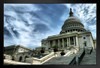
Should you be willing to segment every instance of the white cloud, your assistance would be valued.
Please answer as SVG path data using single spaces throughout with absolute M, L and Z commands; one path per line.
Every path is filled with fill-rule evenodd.
M 90 28 L 88 29 L 95 30 L 96 30 L 96 25 L 87 26 Z
M 9 23 L 6 22 L 6 18 L 4 16 L 4 26 L 6 27 L 13 37 L 13 38 L 10 42 L 7 38 L 6 40 L 7 36 L 5 34 L 4 37 L 5 38 L 4 41 L 4 45 L 6 46 L 16 44 L 20 44 L 24 46 L 30 47 L 30 45 L 39 45 L 41 44 L 37 42 L 39 41 L 34 41 L 32 37 L 29 35 L 33 32 L 32 31 L 31 29 L 34 29 L 34 24 L 31 28 L 30 25 L 29 27 L 25 25 L 25 22 L 21 21 L 21 19 L 18 15 L 19 13 L 13 10 L 12 9 L 14 8 L 11 8 L 11 10 L 8 8 L 11 6 L 15 8 L 16 10 L 21 11 L 32 11 L 33 12 L 40 11 L 40 8 L 38 8 L 35 6 L 31 4 L 26 4 L 28 5 L 22 4 L 16 4 L 18 5 L 14 4 L 4 4 L 4 15 L 6 15 L 11 16 L 9 17 L 7 19 Z M 35 17 L 33 17 L 28 13 L 22 13 L 24 14 L 20 14 L 28 23 L 29 24 L 33 24 L 34 22 L 30 19 Z M 14 33 L 13 33 L 11 29 L 13 25 L 14 29 L 12 30 L 16 30 L 19 34 L 19 37 L 16 37 Z M 23 10 L 19 9 L 19 10 L 16 8 L 20 7 L 18 8 L 23 7 L 21 8 L 26 9 L 28 10 Z M 10 20 L 12 19 L 10 17 L 13 17 L 17 20 Z M 24 28 L 25 31 L 23 31 Z M 36 21 L 36 18 L 35 19 Z
M 42 10 L 33 4 L 4 4 L 5 9 L 4 7 L 5 12 L 6 10 L 10 10 L 9 11 L 11 10 L 6 8 L 10 7 L 14 7 L 16 8 L 14 9 L 19 8 L 19 11 L 23 11 L 24 10 L 25 11 L 37 11 Z M 23 10 L 22 10 L 22 9 L 23 9 Z

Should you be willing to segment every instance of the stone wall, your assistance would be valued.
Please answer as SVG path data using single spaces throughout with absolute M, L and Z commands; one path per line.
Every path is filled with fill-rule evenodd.
M 3 58 L 6 59 L 11 60 L 12 58 L 12 56 L 4 54 Z
M 94 49 L 96 49 L 96 38 L 94 41 Z
M 41 42 L 43 47 L 45 47 L 47 49 L 52 48 L 53 45 L 55 45 L 59 47 L 60 48 L 66 48 L 72 45 L 75 46 L 79 47 L 80 48 L 88 48 L 92 47 L 95 48 L 94 41 L 93 43 L 93 38 L 91 32 L 85 31 L 87 32 L 81 32 L 77 33 L 79 32 L 73 33 L 69 33 L 60 35 L 50 36 L 46 39 L 45 40 L 41 40 L 43 41 Z
M 82 48 L 94 48 L 93 40 L 92 37 L 91 33 L 86 33 L 79 36 L 79 47 Z
M 31 51 L 22 47 L 19 47 L 17 50 L 18 53 L 24 52 L 28 52 Z
M 32 57 L 33 58 L 26 58 L 26 62 L 34 64 L 41 64 L 50 58 L 54 56 L 54 52 L 50 53 L 49 55 L 47 55 L 40 59 Z
M 30 52 L 25 52 L 27 53 L 23 52 L 25 53 L 19 53 L 14 55 L 15 59 L 15 61 L 24 62 L 26 62 L 26 58 L 27 58 L 31 57 L 32 53 Z

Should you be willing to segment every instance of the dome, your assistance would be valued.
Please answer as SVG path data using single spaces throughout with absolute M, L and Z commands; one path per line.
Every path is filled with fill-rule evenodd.
M 82 24 L 80 20 L 77 18 L 73 16 L 69 17 L 65 22 L 67 23 L 67 22 L 71 23 L 69 22 L 74 21 L 74 23 L 78 23 L 77 22 L 81 24 Z
M 86 31 L 84 28 L 84 26 L 79 19 L 73 16 L 73 13 L 71 8 L 70 10 L 70 14 L 69 12 L 70 16 L 68 17 L 69 18 L 65 20 L 67 21 L 65 21 L 63 26 L 62 27 L 62 32 L 61 30 L 60 34 L 70 32 L 76 31 L 81 32 Z

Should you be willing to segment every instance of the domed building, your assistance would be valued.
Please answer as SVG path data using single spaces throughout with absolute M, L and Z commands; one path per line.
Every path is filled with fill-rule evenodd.
M 94 40 L 92 36 L 91 32 L 85 29 L 84 26 L 79 19 L 74 16 L 71 7 L 70 9 L 69 16 L 65 21 L 62 27 L 62 28 L 61 32 L 57 35 L 49 36 L 48 38 L 44 39 L 40 42 L 43 42 L 41 43 L 42 47 L 45 47 L 48 51 L 48 49 L 52 49 L 55 45 L 56 46 L 61 49 L 62 48 L 67 48 L 71 46 L 72 46 L 76 47 L 80 49 L 81 48 L 91 48 L 96 49 L 96 43 L 95 45 Z
M 96 64 L 96 39 L 93 39 L 91 32 L 85 29 L 84 26 L 79 19 L 73 16 L 73 13 L 71 8 L 70 10 L 69 17 L 67 18 L 62 27 L 62 29 L 58 35 L 49 36 L 48 38 L 44 39 L 42 39 L 41 43 L 42 47 L 38 47 L 34 50 L 32 50 L 28 48 L 18 45 L 19 46 L 11 45 L 13 46 L 4 47 L 4 64 L 7 65 L 13 65 L 18 64 L 16 65 L 22 64 L 22 65 L 24 64 L 33 65 L 31 64 L 35 65 L 39 64 L 39 65 L 43 64 L 41 65 L 56 65 L 60 64 L 65 65 L 80 65 L 89 64 L 87 65 L 92 64 Z M 11 62 L 8 61 L 11 60 Z M 17 62 L 14 61 L 19 61 Z M 24 62 L 26 63 L 23 63 Z
M 62 27 L 62 32 L 61 30 L 60 34 L 74 31 L 82 32 L 86 31 L 84 28 L 84 26 L 79 19 L 73 16 L 73 13 L 71 8 L 70 11 L 69 16 L 70 14 L 69 18 L 65 21 L 63 26 Z

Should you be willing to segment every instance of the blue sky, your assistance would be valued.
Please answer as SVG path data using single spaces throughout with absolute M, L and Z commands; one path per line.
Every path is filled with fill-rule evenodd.
M 65 20 L 69 17 L 69 11 L 71 7 L 73 11 L 75 17 L 79 18 L 80 20 L 84 25 L 86 30 L 90 30 L 92 32 L 93 38 L 96 38 L 96 9 L 97 11 L 96 6 L 96 4 L 94 3 L 92 4 L 4 4 L 4 46 L 14 45 L 13 44 L 19 45 L 19 44 L 27 47 L 33 49 L 33 48 L 41 46 L 41 40 L 48 37 L 49 36 L 59 34 L 59 33 L 61 30 L 62 25 L 63 25 Z

